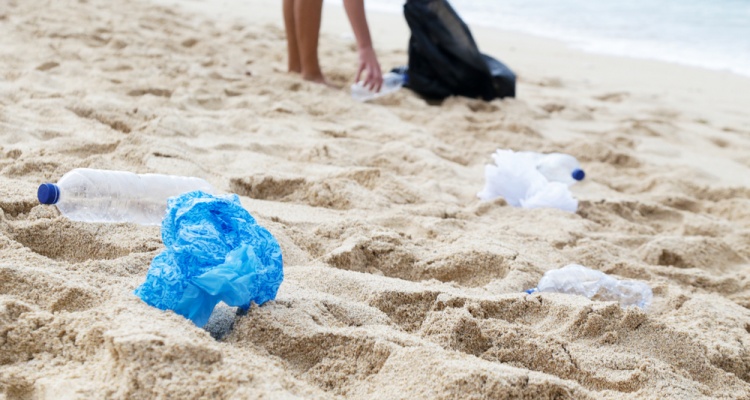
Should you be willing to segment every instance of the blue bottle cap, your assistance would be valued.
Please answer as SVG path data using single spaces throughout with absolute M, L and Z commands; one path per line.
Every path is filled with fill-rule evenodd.
M 60 191 L 58 186 L 54 184 L 50 183 L 45 183 L 39 186 L 37 194 L 38 199 L 41 204 L 56 204 L 59 199 Z
M 538 288 L 531 288 L 533 289 L 529 289 L 525 291 L 524 292 L 528 294 L 532 294 L 538 291 Z
M 585 172 L 583 170 L 579 169 L 574 169 L 571 175 L 575 180 L 579 181 L 583 180 L 585 176 Z

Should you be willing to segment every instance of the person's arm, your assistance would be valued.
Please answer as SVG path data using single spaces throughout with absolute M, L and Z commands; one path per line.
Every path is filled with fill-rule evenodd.
M 354 33 L 359 51 L 359 66 L 356 78 L 357 83 L 362 77 L 364 71 L 365 75 L 364 85 L 374 91 L 379 91 L 382 85 L 382 72 L 373 48 L 365 13 L 364 0 L 344 0 L 344 5 Z

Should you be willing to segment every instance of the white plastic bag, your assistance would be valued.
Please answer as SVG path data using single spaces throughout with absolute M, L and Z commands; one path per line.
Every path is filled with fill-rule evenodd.
M 566 184 L 548 181 L 537 168 L 537 164 L 543 155 L 531 152 L 514 152 L 510 150 L 498 149 L 493 155 L 494 165 L 490 164 L 485 167 L 485 186 L 478 194 L 479 199 L 487 201 L 499 197 L 503 197 L 509 205 L 516 207 L 531 208 L 556 208 L 566 211 L 573 212 L 577 211 L 578 201 L 573 196 Z

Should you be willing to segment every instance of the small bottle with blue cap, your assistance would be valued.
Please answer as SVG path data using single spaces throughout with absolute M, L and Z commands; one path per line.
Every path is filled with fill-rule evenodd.
M 539 154 L 536 158 L 536 167 L 539 172 L 546 177 L 549 182 L 561 182 L 569 186 L 584 179 L 585 173 L 577 159 L 571 155 L 560 153 L 551 153 L 549 154 Z

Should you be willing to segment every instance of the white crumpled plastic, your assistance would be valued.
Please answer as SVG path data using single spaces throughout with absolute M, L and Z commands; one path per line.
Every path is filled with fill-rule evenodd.
M 549 182 L 536 167 L 538 158 L 536 153 L 520 152 L 499 149 L 492 155 L 495 165 L 490 164 L 485 166 L 485 185 L 482 191 L 477 194 L 479 198 L 486 201 L 501 197 L 511 206 L 526 208 L 555 208 L 575 213 L 579 203 L 572 195 L 567 185 L 559 182 Z
M 591 299 L 619 302 L 622 307 L 635 306 L 645 309 L 651 304 L 653 296 L 650 286 L 644 282 L 628 280 L 619 280 L 600 271 L 595 270 L 576 264 L 569 264 L 563 268 L 547 271 L 539 282 L 537 288 L 528 290 L 527 293 L 542 292 L 581 295 Z

